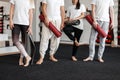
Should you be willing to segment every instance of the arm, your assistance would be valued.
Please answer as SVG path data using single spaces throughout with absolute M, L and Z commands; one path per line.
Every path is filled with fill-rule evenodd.
M 92 13 L 93 23 L 93 27 L 96 28 L 97 24 L 98 24 L 95 17 L 96 16 L 95 13 L 96 6 L 93 4 L 92 5 Z
M 68 21 L 69 19 L 69 17 L 66 17 L 64 20 L 64 22 Z
M 32 25 L 33 17 L 33 13 L 34 9 L 30 9 L 29 12 L 29 27 L 27 31 L 29 34 L 32 34 Z
M 114 11 L 113 6 L 110 6 L 110 16 L 112 23 L 111 21 L 110 28 L 113 29 L 114 23 Z
M 61 15 L 61 25 L 60 29 L 61 31 L 64 27 L 64 25 L 65 13 L 64 6 L 62 6 L 60 7 Z
M 9 26 L 10 24 L 10 29 L 13 29 L 14 27 L 13 21 L 14 11 L 14 7 L 15 7 L 11 2 L 10 11 L 10 19 Z
M 49 21 L 47 15 L 47 10 L 46 12 L 47 5 L 48 4 L 44 3 L 42 5 L 42 14 L 44 15 L 45 19 L 44 23 L 45 23 L 46 26 L 49 26 Z
M 81 16 L 79 16 L 72 20 L 78 20 L 84 18 L 85 16 L 84 12 L 83 12 L 79 15 Z

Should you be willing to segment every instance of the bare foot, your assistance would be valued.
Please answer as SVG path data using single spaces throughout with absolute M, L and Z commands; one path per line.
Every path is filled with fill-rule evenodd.
M 29 65 L 31 58 L 32 57 L 28 56 L 26 58 L 26 62 L 24 66 L 25 67 L 27 67 Z
M 39 65 L 43 63 L 43 58 L 41 58 L 35 63 Z
M 72 56 L 72 60 L 75 61 L 77 61 L 77 58 L 74 56 Z
M 116 46 L 113 40 L 111 43 L 111 47 L 117 47 L 117 44 Z
M 51 57 L 49 59 L 54 62 L 55 62 L 59 61 L 53 56 L 49 56 Z
M 76 46 L 80 46 L 80 45 L 76 38 L 75 37 L 75 41 L 74 41 Z
M 99 58 L 98 61 L 102 63 L 105 61 L 101 58 Z
M 19 65 L 22 66 L 24 65 L 23 60 L 23 58 L 21 56 L 19 59 Z
M 75 61 L 77 61 L 77 58 L 74 56 L 72 56 L 72 60 Z
M 89 61 L 93 61 L 93 59 L 89 57 L 85 59 L 82 60 L 86 62 Z

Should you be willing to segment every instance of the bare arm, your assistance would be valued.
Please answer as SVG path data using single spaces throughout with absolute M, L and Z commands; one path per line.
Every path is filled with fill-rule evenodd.
M 112 23 L 111 21 L 110 28 L 112 29 L 114 25 L 114 10 L 112 5 L 110 8 L 110 16 Z
M 72 20 L 78 20 L 84 18 L 85 16 L 84 12 L 83 12 L 79 15 L 81 16 L 79 16 Z
M 92 13 L 93 23 L 93 27 L 96 28 L 97 24 L 98 24 L 95 17 L 96 16 L 95 13 L 96 6 L 93 4 L 92 5 Z
M 42 14 L 43 14 L 45 18 L 45 22 L 44 20 L 46 26 L 50 25 L 49 24 L 49 20 L 48 20 L 46 8 L 47 8 L 47 4 L 43 3 L 42 4 Z
M 64 6 L 62 6 L 60 7 L 61 15 L 61 25 L 60 29 L 62 30 L 64 28 L 64 24 L 65 14 Z
M 95 15 L 95 8 L 96 8 L 94 4 L 92 4 L 92 17 L 94 22 L 96 22 Z
M 64 22 L 68 21 L 69 19 L 69 17 L 66 17 L 64 20 Z
M 29 12 L 29 27 L 27 31 L 29 34 L 32 34 L 32 25 L 33 17 L 33 13 L 34 9 L 30 9 Z
M 33 11 L 35 10 L 31 9 L 29 11 L 29 24 L 30 22 L 29 27 L 32 27 L 33 15 Z
M 10 29 L 13 29 L 14 27 L 13 21 L 14 11 L 14 6 L 15 5 L 11 4 L 10 9 L 10 19 L 9 26 L 10 24 Z

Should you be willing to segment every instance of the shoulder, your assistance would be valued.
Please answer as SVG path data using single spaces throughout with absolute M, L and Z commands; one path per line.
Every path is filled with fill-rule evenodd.
M 15 0 L 10 0 L 9 2 L 13 4 L 15 4 Z
M 33 8 L 34 10 L 35 6 L 34 0 L 30 0 L 30 4 L 31 8 Z
M 81 7 L 85 7 L 85 5 L 83 4 L 81 4 Z
M 75 8 L 75 5 L 70 5 L 72 6 L 67 7 L 71 9 Z
M 48 0 L 42 0 L 42 3 L 47 3 Z
M 100 1 L 98 0 L 91 0 L 91 4 L 96 4 L 96 2 Z

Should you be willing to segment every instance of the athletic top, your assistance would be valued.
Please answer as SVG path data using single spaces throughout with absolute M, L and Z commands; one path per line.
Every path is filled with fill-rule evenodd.
M 42 4 L 43 3 L 47 4 L 47 15 L 48 19 L 61 19 L 61 15 L 60 8 L 62 6 L 64 6 L 64 0 L 42 0 Z
M 96 20 L 105 21 L 109 22 L 110 21 L 109 18 L 109 10 L 110 6 L 114 6 L 114 4 L 113 0 L 92 0 L 91 4 L 94 4 L 96 7 L 95 13 L 97 14 L 95 14 L 96 16 L 95 15 Z
M 15 6 L 13 20 L 14 25 L 15 24 L 28 25 L 29 25 L 29 10 L 33 8 L 35 8 L 35 7 L 34 3 L 30 3 L 30 0 L 10 0 L 10 3 L 14 5 Z
M 81 13 L 86 12 L 86 9 L 83 3 L 82 5 L 81 3 L 80 8 L 81 9 L 75 9 L 76 7 L 76 5 L 71 5 L 67 10 L 67 14 L 65 15 L 71 19 L 73 19 L 81 15 Z M 80 19 L 80 24 L 78 25 L 72 25 L 75 27 L 83 30 L 83 19 Z

